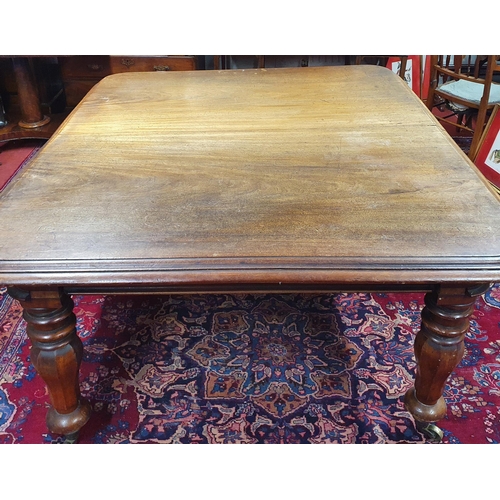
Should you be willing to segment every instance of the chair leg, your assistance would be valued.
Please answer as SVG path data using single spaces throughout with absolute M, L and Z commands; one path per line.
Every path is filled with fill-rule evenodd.
M 437 56 L 431 56 L 430 64 L 429 87 L 426 103 L 427 108 L 431 111 L 434 106 L 435 89 L 437 84 L 437 71 L 435 67 L 437 60 Z
M 473 137 L 470 149 L 468 155 L 471 160 L 475 159 L 479 145 L 480 141 L 484 128 L 486 120 L 487 109 L 483 109 L 479 111 L 476 119 L 476 123 L 474 127 Z
M 408 56 L 401 56 L 401 64 L 400 68 L 399 75 L 403 80 L 405 79 L 405 75 L 407 63 Z

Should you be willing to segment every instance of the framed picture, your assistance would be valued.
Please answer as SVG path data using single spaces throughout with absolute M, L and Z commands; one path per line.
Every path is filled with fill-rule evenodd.
M 404 79 L 415 94 L 420 97 L 421 87 L 420 83 L 421 77 L 421 56 L 415 55 L 409 55 L 407 61 L 405 71 Z M 397 57 L 389 57 L 387 64 L 387 67 L 398 74 L 401 66 L 401 59 Z
M 482 136 L 474 162 L 478 168 L 488 181 L 492 183 L 497 189 L 500 189 L 500 106 L 496 105 L 492 113 Z

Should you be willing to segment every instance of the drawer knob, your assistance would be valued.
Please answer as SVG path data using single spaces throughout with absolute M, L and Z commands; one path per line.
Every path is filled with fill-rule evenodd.
M 98 71 L 103 69 L 103 66 L 99 64 L 88 64 L 87 66 L 90 70 L 94 71 Z
M 154 68 L 155 71 L 169 71 L 170 69 L 170 67 L 166 65 L 155 65 Z

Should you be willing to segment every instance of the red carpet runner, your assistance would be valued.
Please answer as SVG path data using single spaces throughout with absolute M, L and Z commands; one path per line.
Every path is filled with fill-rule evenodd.
M 21 140 L 19 141 L 15 141 L 0 143 L 0 191 L 5 188 L 21 168 L 28 164 L 28 163 L 37 153 L 45 141 L 37 140 Z
M 402 403 L 402 396 L 411 384 L 415 366 L 412 347 L 423 301 L 423 294 L 298 294 L 294 295 L 209 295 L 142 297 L 75 297 L 79 334 L 86 346 L 81 373 L 82 394 L 92 405 L 94 415 L 79 437 L 82 443 L 426 443 Z M 500 443 L 500 285 L 496 286 L 478 301 L 466 342 L 466 356 L 446 386 L 448 417 L 440 422 L 445 443 Z M 62 442 L 60 437 L 48 434 L 44 422 L 48 399 L 44 385 L 30 364 L 24 324 L 18 304 L 0 290 L 0 443 L 41 443 Z

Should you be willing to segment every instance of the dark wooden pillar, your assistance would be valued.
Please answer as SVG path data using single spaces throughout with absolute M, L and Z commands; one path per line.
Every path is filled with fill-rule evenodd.
M 37 128 L 49 123 L 50 118 L 43 115 L 40 107 L 40 103 L 37 86 L 35 80 L 30 64 L 29 58 L 25 57 L 14 57 L 13 64 L 15 75 L 21 112 L 21 119 L 18 125 L 23 128 Z

